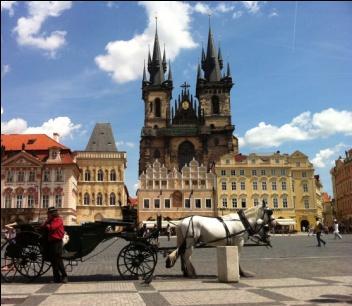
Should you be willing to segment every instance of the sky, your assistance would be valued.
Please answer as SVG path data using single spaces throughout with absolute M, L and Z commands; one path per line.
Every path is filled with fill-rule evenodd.
M 291 154 L 297 150 L 307 155 L 321 179 L 325 191 L 332 195 L 330 170 L 336 159 L 352 146 L 352 2 L 278 2 L 260 1 L 192 2 L 48 1 L 1 1 L 1 133 L 60 133 L 62 143 L 73 150 L 84 150 L 96 123 L 111 122 L 118 150 L 127 152 L 126 184 L 132 196 L 136 193 L 138 177 L 139 142 L 144 120 L 144 104 L 141 97 L 141 85 L 143 64 L 153 43 L 155 31 L 155 19 L 157 15 L 159 40 L 163 49 L 165 43 L 166 56 L 170 60 L 174 83 L 173 97 L 177 97 L 181 90 L 180 85 L 186 81 L 191 85 L 190 91 L 195 93 L 196 69 L 201 53 L 202 44 L 206 46 L 209 24 L 209 17 L 216 45 L 220 44 L 224 62 L 229 62 L 234 83 L 231 93 L 232 122 L 235 126 L 235 135 L 239 138 L 240 152 L 244 154 L 281 152 Z

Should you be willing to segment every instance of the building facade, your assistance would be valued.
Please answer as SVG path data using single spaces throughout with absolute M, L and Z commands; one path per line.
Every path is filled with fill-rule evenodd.
M 292 229 L 300 231 L 303 227 L 307 229 L 315 224 L 315 217 L 322 215 L 322 207 L 317 203 L 316 186 L 316 180 L 314 176 L 314 169 L 307 156 L 298 151 L 290 155 L 277 152 L 273 154 L 261 155 L 252 153 L 248 155 L 236 154 L 227 154 L 221 157 L 220 161 L 215 165 L 215 172 L 217 176 L 217 214 L 220 215 L 229 213 L 236 210 L 249 208 L 257 205 L 264 200 L 274 210 L 274 214 L 279 223 L 285 226 L 292 226 Z
M 335 167 L 332 168 L 330 172 L 332 177 L 333 192 L 336 217 L 340 223 L 341 221 L 344 227 L 348 229 L 352 227 L 352 149 L 348 149 L 350 150 L 345 152 L 345 158 L 340 158 L 335 161 Z
M 148 166 L 145 172 L 142 173 L 139 178 L 140 184 L 138 191 L 137 190 L 139 222 L 147 220 L 155 220 L 159 214 L 166 220 L 182 218 L 188 216 L 193 215 L 214 216 L 215 212 L 216 186 L 216 179 L 214 174 L 207 171 L 206 166 L 200 165 L 194 158 L 188 165 L 184 166 L 180 172 L 175 167 L 171 172 L 157 160 L 152 164 Z
M 65 224 L 76 224 L 77 182 L 79 171 L 73 155 L 70 149 L 60 144 L 57 135 L 55 140 L 44 134 L 1 134 L 1 225 L 20 220 L 25 222 L 46 219 L 46 211 L 49 206 L 54 206 L 58 208 L 60 214 L 63 218 Z
M 126 165 L 126 152 L 117 151 L 115 142 L 110 123 L 97 123 L 90 138 L 85 151 L 75 151 L 77 163 L 80 169 L 80 174 L 78 182 L 77 223 L 89 222 L 109 218 L 122 219 L 121 207 L 126 205 L 128 200 L 128 196 L 124 181 Z
M 233 136 L 234 127 L 231 121 L 231 109 L 230 92 L 233 85 L 230 69 L 228 64 L 226 73 L 222 74 L 223 64 L 221 50 L 216 51 L 212 32 L 209 28 L 207 51 L 202 50 L 201 64 L 198 68 L 195 98 L 190 94 L 189 85 L 185 82 L 182 86 L 181 92 L 175 100 L 173 105 L 172 101 L 173 81 L 170 64 L 167 64 L 165 49 L 162 57 L 160 50 L 158 34 L 156 30 L 152 57 L 148 54 L 148 79 L 145 67 L 143 72 L 142 91 L 142 96 L 144 104 L 144 125 L 141 132 L 139 168 L 139 175 L 157 159 L 169 170 L 176 169 L 180 170 L 194 158 L 208 169 L 218 160 L 219 156 L 233 151 L 238 152 L 237 138 Z M 168 71 L 167 79 L 164 75 Z

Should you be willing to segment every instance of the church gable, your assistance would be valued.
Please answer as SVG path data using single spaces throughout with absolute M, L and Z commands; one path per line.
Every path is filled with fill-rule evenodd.
M 19 153 L 6 160 L 2 163 L 2 166 L 7 166 L 26 167 L 37 167 L 42 165 L 42 163 L 34 157 L 28 153 L 23 151 Z

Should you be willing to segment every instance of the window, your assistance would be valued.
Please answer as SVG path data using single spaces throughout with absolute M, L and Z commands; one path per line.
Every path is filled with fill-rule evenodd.
M 44 172 L 44 177 L 43 181 L 46 182 L 50 182 L 50 170 L 49 169 L 45 169 Z
M 265 169 L 261 169 L 261 175 L 264 176 L 266 175 L 266 170 Z
M 62 206 L 62 195 L 60 194 L 56 194 L 55 197 L 55 207 L 57 208 L 61 208 Z
M 275 163 L 278 164 L 279 163 L 279 159 L 275 159 Z
M 242 208 L 246 208 L 246 200 L 247 199 L 243 198 L 241 200 L 241 206 Z
M 10 182 L 8 183 L 13 182 L 13 172 L 12 171 L 8 171 L 7 174 L 7 182 Z
M 146 209 L 149 209 L 149 199 L 144 199 L 143 203 L 143 207 Z
M 304 192 L 308 192 L 308 184 L 307 183 L 303 183 L 303 190 Z
M 302 172 L 302 177 L 307 177 L 307 172 L 305 171 Z
M 110 206 L 112 206 L 116 205 L 116 197 L 115 193 L 111 192 L 113 193 L 110 193 L 109 202 Z
M 281 169 L 281 176 L 286 176 L 286 169 Z
M 58 152 L 56 151 L 52 151 L 51 154 L 51 159 L 56 159 L 57 158 Z
M 34 196 L 31 194 L 30 193 L 27 197 L 27 207 L 29 208 L 33 208 L 34 206 Z
M 226 176 L 226 170 L 221 170 L 221 176 Z
M 12 204 L 12 198 L 10 194 L 6 194 L 5 199 L 5 208 L 11 208 Z
M 238 206 L 237 202 L 237 198 L 232 198 L 232 206 L 233 208 L 237 208 L 237 204 Z
M 160 199 L 154 199 L 154 208 L 156 209 L 160 209 Z
M 286 181 L 282 181 L 282 190 L 286 190 L 287 188 L 287 186 Z
M 91 179 L 90 171 L 88 170 L 85 171 L 84 180 L 86 181 L 90 181 Z
M 300 167 L 300 162 L 296 162 L 296 167 Z
M 97 198 L 96 205 L 97 205 L 101 206 L 103 203 L 103 197 L 101 193 L 98 193 Z
M 245 181 L 243 181 L 241 183 L 240 182 L 241 190 L 245 190 Z
M 85 193 L 84 196 L 84 205 L 89 205 L 90 203 L 90 197 L 88 193 Z
M 100 169 L 98 172 L 97 176 L 97 180 L 99 181 L 103 181 L 104 175 L 102 170 Z
M 155 101 L 155 117 L 161 117 L 161 100 L 158 98 L 156 98 Z
M 253 186 L 253 190 L 257 190 L 258 189 L 258 185 L 257 181 L 253 181 L 252 186 Z
M 277 184 L 276 181 L 272 181 L 272 190 L 274 191 L 275 190 L 276 192 L 277 188 Z
M 199 208 L 200 210 L 201 206 L 201 199 L 195 199 L 195 208 Z
M 276 170 L 275 169 L 271 169 L 271 175 L 274 176 L 276 175 Z
M 212 96 L 212 114 L 219 114 L 220 112 L 219 101 L 219 97 L 217 96 Z
M 243 177 L 244 173 L 244 169 L 240 169 L 240 175 L 242 175 Z
M 236 171 L 235 170 L 231 170 L 231 176 L 235 176 L 236 175 Z
M 35 180 L 35 172 L 34 171 L 30 171 L 29 174 L 28 181 L 30 182 L 34 182 Z
M 225 197 L 223 198 L 222 199 L 222 206 L 223 208 L 227 208 L 227 198 Z
M 56 172 L 56 181 L 61 182 L 63 181 L 63 176 L 62 169 L 57 169 Z
M 206 199 L 206 208 L 211 208 L 212 207 L 212 203 L 211 199 Z
M 190 199 L 185 199 L 184 203 L 185 207 L 186 208 L 190 208 Z
M 23 195 L 21 194 L 22 195 L 17 195 L 16 200 L 16 208 L 22 208 L 23 200 Z
M 43 208 L 48 208 L 49 206 L 49 195 L 43 195 L 42 198 L 42 202 Z
M 296 191 L 295 190 L 295 186 L 294 188 L 295 182 L 296 181 L 292 180 L 292 192 Z
M 253 202 L 254 206 L 258 206 L 259 202 L 258 198 L 254 198 Z
M 285 197 L 283 197 L 282 202 L 283 204 L 283 208 L 287 208 L 288 206 L 287 198 Z
M 167 209 L 171 208 L 171 204 L 170 199 L 164 199 L 164 205 L 166 209 Z
M 110 171 L 110 181 L 116 181 L 116 173 L 114 169 Z
M 266 181 L 262 181 L 262 190 L 267 190 L 267 185 Z
M 236 190 L 237 189 L 236 182 L 234 181 L 232 182 L 231 183 L 231 188 L 232 190 Z
M 222 190 L 227 190 L 227 186 L 226 182 L 223 181 L 222 184 Z
M 278 200 L 275 196 L 275 198 L 273 198 L 273 206 L 274 208 L 278 208 Z
M 309 209 L 309 199 L 304 199 L 304 207 L 305 209 Z
M 253 170 L 252 171 L 252 176 L 257 176 L 257 170 L 255 169 Z
M 20 171 L 18 172 L 17 181 L 20 182 L 24 182 L 24 175 L 25 177 L 24 171 Z

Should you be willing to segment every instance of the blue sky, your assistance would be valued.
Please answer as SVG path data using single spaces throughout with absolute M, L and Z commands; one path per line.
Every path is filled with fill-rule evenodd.
M 211 13 L 211 24 L 216 43 L 220 42 L 224 61 L 230 63 L 232 76 L 235 83 L 231 93 L 232 122 L 236 126 L 235 134 L 240 140 L 240 153 L 292 152 L 300 149 L 314 164 L 326 191 L 332 194 L 331 180 L 329 171 L 335 159 L 351 146 L 352 134 L 352 16 L 352 2 L 262 2 L 257 1 L 225 2 L 99 2 L 69 1 L 33 2 L 1 1 L 1 133 L 60 133 L 62 142 L 73 150 L 84 150 L 96 122 L 111 122 L 119 151 L 127 151 L 126 183 L 131 194 L 135 193 L 138 169 L 140 132 L 143 124 L 144 108 L 140 90 L 143 65 L 148 53 L 148 43 L 152 48 L 157 14 L 160 43 L 166 45 L 166 55 L 171 61 L 174 83 L 173 97 L 177 96 L 184 81 L 190 82 L 193 93 L 196 77 L 196 66 L 200 56 L 202 43 L 206 44 L 208 31 L 208 14 Z

